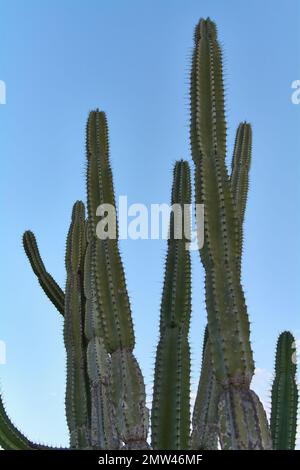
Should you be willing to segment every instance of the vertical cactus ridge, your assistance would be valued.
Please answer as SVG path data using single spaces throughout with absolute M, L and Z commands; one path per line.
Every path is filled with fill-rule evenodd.
M 90 448 L 89 398 L 89 391 L 86 358 L 84 332 L 83 328 L 85 303 L 83 289 L 83 264 L 86 247 L 85 228 L 85 210 L 84 205 L 81 201 L 77 201 L 73 206 L 72 219 L 67 239 L 66 259 L 65 257 L 67 274 L 65 304 L 64 329 L 64 338 L 67 356 L 67 376 L 66 399 L 66 411 L 67 419 L 70 435 L 70 442 L 71 448 Z
M 34 273 L 36 275 L 41 286 L 47 296 L 59 312 L 64 316 L 64 310 L 65 294 L 57 283 L 53 278 L 46 270 L 44 264 L 40 255 L 38 247 L 35 236 L 31 231 L 26 231 L 23 235 L 23 243 L 24 249 Z
M 171 203 L 176 204 L 181 208 L 181 217 L 176 219 L 174 212 L 170 215 L 170 236 L 168 240 L 168 249 L 165 272 L 165 277 L 162 298 L 160 320 L 160 337 L 156 355 L 153 402 L 152 411 L 152 445 L 154 449 L 189 449 L 190 395 L 190 352 L 188 337 L 191 309 L 191 272 L 189 246 L 190 234 L 190 226 L 189 211 L 184 211 L 184 206 L 191 204 L 191 193 L 190 172 L 188 163 L 184 161 L 178 161 L 175 165 L 173 176 L 172 196 Z M 180 239 L 178 238 L 178 225 L 181 229 L 185 228 Z
M 115 199 L 112 174 L 109 159 L 108 130 L 106 117 L 104 113 L 97 110 L 90 113 L 87 128 L 87 188 L 88 204 L 89 238 L 85 261 L 85 289 L 87 300 L 87 305 L 85 325 L 85 333 L 89 342 L 94 338 L 102 339 L 105 349 L 110 356 L 111 364 L 110 382 L 112 406 L 115 412 L 116 428 L 120 438 L 128 448 L 147 448 L 146 438 L 148 425 L 144 382 L 139 368 L 132 352 L 135 342 L 131 312 L 124 271 L 118 246 L 118 236 L 116 214 L 114 222 L 116 229 L 116 239 L 108 235 L 105 239 L 97 236 L 98 207 L 104 204 L 108 204 L 115 210 Z M 100 215 L 101 221 L 104 215 Z
M 295 448 L 295 444 L 297 423 L 298 395 L 298 389 L 296 381 L 296 359 L 295 340 L 293 336 L 290 332 L 286 331 L 281 333 L 278 339 L 276 352 L 275 373 L 272 389 L 271 421 L 270 422 L 271 432 L 274 450 L 291 450 Z
M 104 204 L 109 204 L 115 209 L 115 200 L 112 176 L 109 160 L 108 132 L 106 116 L 103 112 L 94 111 L 89 114 L 87 129 L 87 180 L 88 214 L 91 236 L 89 255 L 91 273 L 95 289 L 95 301 L 98 307 L 92 311 L 99 317 L 93 320 L 94 327 L 99 329 L 95 333 L 104 337 L 107 350 L 110 354 L 121 345 L 132 350 L 134 346 L 134 334 L 131 313 L 124 272 L 118 246 L 117 239 L 110 238 L 102 239 L 98 238 L 96 233 L 98 216 L 96 215 L 98 207 Z M 115 219 L 114 224 L 118 225 Z
M 215 379 L 212 362 L 209 340 L 208 328 L 206 326 L 204 338 L 202 360 L 201 373 L 195 402 L 192 421 L 191 447 L 195 450 L 213 450 L 218 448 L 218 412 L 217 408 L 218 404 L 218 385 Z

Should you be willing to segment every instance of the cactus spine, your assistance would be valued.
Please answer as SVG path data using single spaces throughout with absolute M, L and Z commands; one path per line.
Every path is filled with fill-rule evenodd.
M 273 446 L 274 450 L 290 450 L 295 448 L 297 421 L 298 391 L 296 380 L 296 359 L 295 340 L 293 336 L 290 332 L 286 331 L 280 334 L 277 344 L 275 368 L 275 375 L 272 388 L 272 396 L 271 419 L 270 423 Z
M 208 330 L 211 337 L 212 359 L 215 376 L 221 387 L 219 401 L 219 436 L 223 449 L 265 449 L 270 447 L 266 417 L 264 420 L 259 400 L 249 388 L 253 374 L 254 366 L 249 337 L 250 333 L 249 322 L 238 267 L 240 263 L 241 243 L 241 231 L 225 161 L 226 145 L 226 130 L 221 50 L 217 40 L 216 25 L 208 19 L 200 21 L 195 30 L 195 41 L 191 77 L 191 142 L 192 154 L 195 165 L 195 180 L 196 202 L 205 204 L 205 243 L 200 255 L 206 272 L 206 298 L 208 317 Z
M 190 413 L 189 406 L 190 384 L 190 352 L 188 337 L 191 309 L 191 271 L 189 247 L 189 242 L 191 238 L 189 213 L 191 197 L 190 173 L 188 163 L 183 161 L 177 161 L 174 170 L 171 204 L 174 209 L 171 213 L 170 222 L 170 236 L 168 240 L 168 249 L 161 306 L 160 325 L 160 337 L 157 349 L 156 356 L 152 413 L 152 445 L 154 449 L 189 449 Z M 184 236 L 180 235 L 185 228 Z

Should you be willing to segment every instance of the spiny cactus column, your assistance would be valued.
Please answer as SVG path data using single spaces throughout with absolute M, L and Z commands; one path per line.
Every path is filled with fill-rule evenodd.
M 97 224 L 103 223 L 103 216 L 99 207 L 104 204 L 109 204 L 111 209 L 115 208 L 115 201 L 112 176 L 109 160 L 108 127 L 105 114 L 97 110 L 90 113 L 87 126 L 87 180 L 89 235 L 89 240 L 86 258 L 86 270 L 90 278 L 87 282 L 91 287 L 90 304 L 86 316 L 85 332 L 89 343 L 88 347 L 88 363 L 91 370 L 91 356 L 89 350 L 99 351 L 99 380 L 101 380 L 101 367 L 100 360 L 105 350 L 110 356 L 110 362 L 109 367 L 111 374 L 109 381 L 118 435 L 128 449 L 147 448 L 148 413 L 145 404 L 145 389 L 142 375 L 137 362 L 132 352 L 135 342 L 129 301 L 123 268 L 117 242 L 117 225 L 116 216 L 110 221 L 116 229 L 114 239 L 108 231 L 107 238 L 99 236 L 97 232 Z
M 85 350 L 84 325 L 85 302 L 83 288 L 83 269 L 86 246 L 85 210 L 84 205 L 81 201 L 77 201 L 74 205 L 72 213 L 72 219 L 67 239 L 67 245 L 65 261 L 67 274 L 65 299 L 64 332 L 64 338 L 67 355 L 66 413 L 70 436 L 70 444 L 71 448 L 90 448 L 89 395 L 89 388 L 86 363 L 87 359 Z
M 53 278 L 46 270 L 42 259 L 40 255 L 38 247 L 35 236 L 31 231 L 26 231 L 23 236 L 23 244 L 25 251 L 30 263 L 34 273 L 37 277 L 42 288 L 47 296 L 57 309 L 63 316 L 64 310 L 65 297 L 64 293 L 57 283 Z
M 203 345 L 202 363 L 201 372 L 194 408 L 192 422 L 193 428 L 191 438 L 191 448 L 195 450 L 214 450 L 218 448 L 218 414 L 217 410 L 218 402 L 218 385 L 215 379 L 212 362 L 211 353 L 211 345 L 209 344 L 208 329 L 206 326 Z
M 286 331 L 281 333 L 278 339 L 276 354 L 275 371 L 275 376 L 272 388 L 271 428 L 271 432 L 274 450 L 290 450 L 295 448 L 295 444 L 297 423 L 298 391 L 296 380 L 296 357 L 295 340 L 293 336 L 290 332 Z
M 217 382 L 222 386 L 219 402 L 220 424 L 220 439 L 223 449 L 262 449 L 269 448 L 270 442 L 266 418 L 259 400 L 249 388 L 254 369 L 253 360 L 249 337 L 250 333 L 248 317 L 240 277 L 241 230 L 234 204 L 230 181 L 225 163 L 226 143 L 226 130 L 221 50 L 218 43 L 215 24 L 208 19 L 200 21 L 195 30 L 195 41 L 191 77 L 191 138 L 192 154 L 195 165 L 195 177 L 196 203 L 205 204 L 205 239 L 201 257 L 206 273 L 206 300 L 208 315 L 208 327 L 211 340 L 212 361 Z
M 189 448 L 190 406 L 190 351 L 188 338 L 191 310 L 191 271 L 189 247 L 189 242 L 191 238 L 190 229 L 190 213 L 191 193 L 190 172 L 188 163 L 184 161 L 177 161 L 174 169 L 171 203 L 175 211 L 171 212 L 170 225 L 170 231 L 163 292 L 162 296 L 160 320 L 160 338 L 156 355 L 152 412 L 152 448 L 157 449 L 179 449 L 183 450 Z
M 193 449 L 217 449 L 218 427 L 217 422 L 218 414 L 217 409 L 218 391 L 219 387 L 216 381 L 214 374 L 209 341 L 207 341 L 208 335 L 208 330 L 206 326 L 203 353 L 201 372 L 193 415 L 193 422 L 192 443 Z M 231 189 L 239 227 L 239 236 L 240 240 L 239 251 L 239 256 L 237 260 L 237 269 L 241 271 L 241 263 L 243 232 L 243 224 L 245 212 L 248 190 L 249 173 L 251 161 L 252 135 L 252 130 L 250 124 L 244 122 L 239 125 L 237 130 L 232 161 L 232 170 L 230 180 Z

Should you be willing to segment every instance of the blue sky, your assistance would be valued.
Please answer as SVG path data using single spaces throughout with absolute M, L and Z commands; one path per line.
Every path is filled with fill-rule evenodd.
M 283 329 L 291 329 L 299 340 L 300 279 L 299 221 L 300 139 L 299 132 L 300 106 L 291 102 L 291 83 L 300 77 L 299 1 L 295 0 L 281 2 L 254 0 L 246 3 L 235 0 L 150 0 L 88 0 L 84 1 L 68 0 L 1 0 L 0 39 L 2 50 L 0 57 L 0 79 L 6 82 L 8 103 L 0 105 L 1 203 L 1 294 L 0 339 L 6 342 L 8 360 L 0 368 L 1 385 L 9 413 L 17 425 L 32 439 L 54 444 L 67 444 L 67 431 L 64 414 L 65 358 L 62 334 L 62 320 L 39 287 L 22 249 L 21 237 L 24 230 L 30 228 L 35 232 L 47 267 L 61 285 L 65 283 L 64 260 L 65 241 L 73 201 L 85 198 L 85 123 L 89 110 L 98 107 L 107 112 L 110 127 L 111 157 L 117 195 L 128 195 L 128 202 L 156 203 L 169 202 L 173 162 L 180 157 L 191 161 L 189 147 L 188 78 L 194 27 L 199 18 L 209 16 L 217 22 L 220 39 L 224 49 L 228 128 L 228 155 L 230 160 L 236 126 L 245 119 L 253 124 L 253 160 L 245 230 L 243 281 L 252 324 L 252 341 L 258 372 L 255 385 L 264 398 L 270 385 L 277 336 Z M 158 330 L 159 309 L 166 244 L 160 240 L 121 241 L 121 246 L 131 300 L 137 340 L 136 353 L 150 388 Z M 197 386 L 199 363 L 205 317 L 203 274 L 198 255 L 193 252 L 193 316 L 191 334 L 193 357 L 193 390 Z

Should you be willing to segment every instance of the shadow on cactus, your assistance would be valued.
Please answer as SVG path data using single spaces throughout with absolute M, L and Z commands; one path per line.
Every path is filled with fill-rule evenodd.
M 293 449 L 295 444 L 298 392 L 295 380 L 296 366 L 293 362 L 293 336 L 286 332 L 279 337 L 276 358 L 276 373 L 272 390 L 271 432 L 262 403 L 250 388 L 254 367 L 248 316 L 241 281 L 243 226 L 248 188 L 248 180 L 251 158 L 252 132 L 250 124 L 241 122 L 237 131 L 230 175 L 225 164 L 226 132 L 221 54 L 215 23 L 201 19 L 195 30 L 190 92 L 191 104 L 191 147 L 195 170 L 195 200 L 205 206 L 204 232 L 205 238 L 200 254 L 205 273 L 207 320 L 203 349 L 201 374 L 192 419 L 190 415 L 190 351 L 188 338 L 191 313 L 191 265 L 189 248 L 190 234 L 185 232 L 183 237 L 177 238 L 174 211 L 171 216 L 160 316 L 159 340 L 156 353 L 152 410 L 147 410 L 144 380 L 134 353 L 135 339 L 124 271 L 118 245 L 118 224 L 115 216 L 113 231 L 116 236 L 97 237 L 97 225 L 103 214 L 99 216 L 98 208 L 104 204 L 115 205 L 113 179 L 109 159 L 108 125 L 105 114 L 98 110 L 90 112 L 86 130 L 87 154 L 87 209 L 81 200 L 74 204 L 67 238 L 65 262 L 66 270 L 66 283 L 64 291 L 47 271 L 40 255 L 34 234 L 28 230 L 23 237 L 24 248 L 33 270 L 43 290 L 64 319 L 64 339 L 67 361 L 67 376 L 65 404 L 71 449 L 153 449 L 172 450 L 201 449 Z M 0 400 L 0 444 L 5 449 L 50 449 L 26 438 L 12 423 Z M 189 164 L 182 160 L 176 162 L 173 173 L 171 204 L 178 204 L 182 210 L 191 202 L 191 182 Z M 151 439 L 147 436 L 151 416 Z

